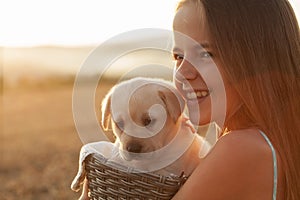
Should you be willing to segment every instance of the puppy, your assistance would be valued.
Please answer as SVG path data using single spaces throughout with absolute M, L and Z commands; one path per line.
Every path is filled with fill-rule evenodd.
M 170 165 L 156 171 L 158 173 L 164 173 L 162 175 L 179 174 L 183 171 L 189 176 L 200 160 L 199 157 L 205 155 L 209 149 L 209 145 L 203 139 L 192 133 L 192 125 L 188 124 L 187 117 L 183 114 L 184 106 L 184 101 L 180 95 L 171 83 L 160 79 L 142 78 L 135 78 L 121 83 L 112 88 L 105 98 L 102 103 L 102 126 L 105 131 L 112 127 L 113 132 L 116 137 L 116 142 L 120 143 L 120 154 L 123 159 L 128 160 L 139 160 L 143 163 L 150 159 L 153 165 L 155 161 L 152 157 L 173 157 L 170 155 L 157 155 L 158 153 L 177 150 L 179 148 L 183 148 L 184 155 L 173 155 L 176 160 Z M 181 144 L 174 145 L 179 141 L 186 144 Z
M 149 171 L 167 176 L 184 174 L 188 177 L 200 162 L 200 158 L 206 155 L 210 149 L 210 145 L 201 137 L 196 134 L 194 128 L 189 122 L 188 118 L 183 114 L 184 106 L 184 101 L 180 95 L 171 83 L 160 79 L 142 78 L 133 78 L 133 79 L 122 82 L 113 87 L 106 96 L 102 102 L 102 119 L 101 124 L 104 130 L 112 129 L 116 139 L 115 143 L 119 148 L 119 153 L 125 164 L 143 171 Z M 82 196 L 87 196 L 86 184 Z

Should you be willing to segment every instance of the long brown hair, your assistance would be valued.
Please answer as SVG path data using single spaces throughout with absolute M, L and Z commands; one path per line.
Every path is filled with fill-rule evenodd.
M 217 53 L 225 67 L 224 68 L 226 78 L 233 83 L 243 102 L 241 109 L 229 120 L 225 121 L 225 127 L 229 129 L 234 129 L 249 128 L 254 126 L 265 132 L 274 146 L 280 158 L 284 175 L 284 199 L 291 200 L 300 200 L 300 154 L 300 35 L 299 26 L 293 10 L 288 0 L 186 0 L 180 2 L 177 9 L 187 3 L 191 2 L 195 3 L 203 13 L 199 13 L 199 16 L 204 14 L 211 38 L 210 39 L 216 48 Z

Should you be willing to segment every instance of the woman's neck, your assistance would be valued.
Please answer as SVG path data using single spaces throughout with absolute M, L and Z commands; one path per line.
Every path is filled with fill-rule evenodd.
M 224 125 L 222 128 L 222 136 L 230 131 L 241 129 L 253 128 L 254 127 L 259 127 L 258 125 L 253 118 L 249 111 L 244 104 L 240 108 L 225 120 Z

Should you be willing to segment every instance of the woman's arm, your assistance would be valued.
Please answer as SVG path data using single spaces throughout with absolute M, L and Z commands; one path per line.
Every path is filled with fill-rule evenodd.
M 271 151 L 258 132 L 254 130 L 241 131 L 223 136 L 216 144 L 209 154 L 205 157 L 186 182 L 172 200 L 190 200 L 194 199 L 211 200 L 225 200 L 264 199 L 272 199 L 273 172 L 272 167 L 272 156 Z

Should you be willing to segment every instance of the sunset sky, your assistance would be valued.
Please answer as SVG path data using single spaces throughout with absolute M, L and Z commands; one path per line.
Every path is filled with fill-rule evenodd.
M 24 46 L 47 45 L 77 45 L 98 44 L 118 34 L 135 29 L 144 28 L 154 28 L 171 29 L 172 20 L 177 0 L 130 0 L 126 1 L 122 0 L 87 0 L 83 1 L 75 0 L 14 0 L 0 0 L 0 22 L 1 26 L 0 37 L 0 46 Z M 295 9 L 297 15 L 300 19 L 300 0 L 290 0 Z

